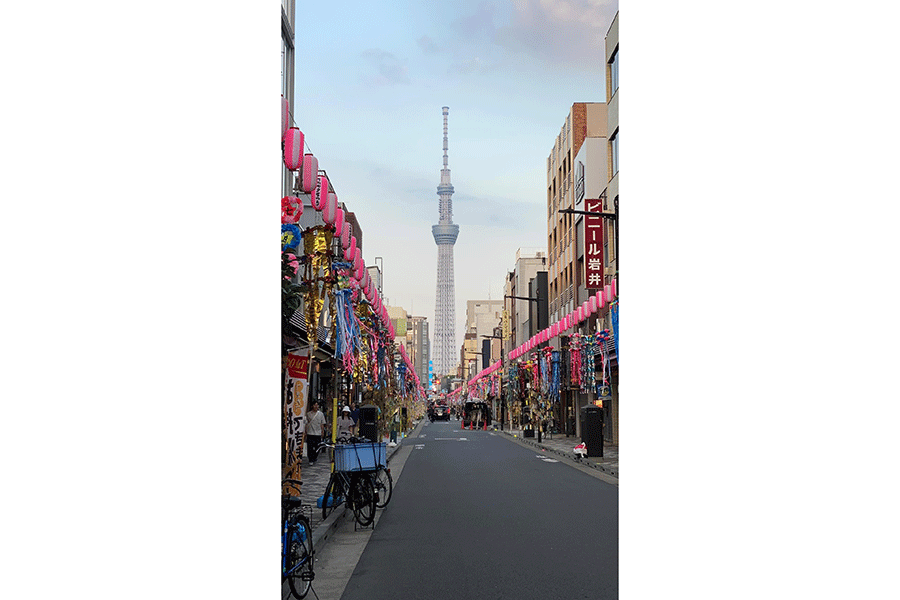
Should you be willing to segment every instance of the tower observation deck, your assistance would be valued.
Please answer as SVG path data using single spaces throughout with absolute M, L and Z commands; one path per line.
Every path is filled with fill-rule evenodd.
M 450 170 L 448 166 L 448 119 L 449 107 L 443 107 L 443 166 L 437 191 L 439 198 L 439 223 L 432 226 L 432 233 L 438 249 L 437 280 L 435 305 L 434 352 L 435 373 L 442 375 L 449 374 L 456 364 L 455 355 L 455 293 L 453 251 L 459 232 L 459 226 L 452 222 L 452 196 L 454 189 L 450 181 Z

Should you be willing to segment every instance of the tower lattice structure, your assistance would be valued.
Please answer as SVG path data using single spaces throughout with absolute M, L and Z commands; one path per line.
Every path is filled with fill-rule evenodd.
M 452 195 L 454 191 L 450 181 L 450 170 L 448 166 L 448 117 L 449 107 L 443 107 L 443 167 L 437 193 L 439 197 L 439 223 L 432 226 L 433 237 L 438 248 L 437 281 L 436 287 L 434 340 L 433 347 L 435 372 L 441 375 L 449 374 L 455 366 L 455 291 L 453 249 L 459 233 L 459 226 L 452 221 Z

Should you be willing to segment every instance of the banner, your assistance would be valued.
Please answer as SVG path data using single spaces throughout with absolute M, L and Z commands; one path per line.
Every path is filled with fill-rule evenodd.
M 303 454 L 302 442 L 306 411 L 306 404 L 308 393 L 308 382 L 309 360 L 308 350 L 289 352 L 287 359 L 284 406 L 286 418 L 286 440 L 288 456 L 288 464 L 299 464 Z

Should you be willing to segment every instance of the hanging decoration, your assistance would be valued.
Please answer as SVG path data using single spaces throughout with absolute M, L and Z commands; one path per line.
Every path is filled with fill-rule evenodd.
M 304 142 L 304 134 L 297 127 L 290 127 L 285 134 L 283 140 L 284 147 L 283 154 L 284 163 L 287 168 L 294 171 L 302 168 L 304 156 L 303 152 Z
M 303 208 L 302 199 L 292 196 L 287 196 L 282 198 L 282 224 L 294 224 L 298 223 L 300 218 L 303 213 Z
M 308 153 L 304 156 L 301 174 L 301 188 L 305 193 L 309 194 L 313 193 L 317 186 L 318 164 L 318 160 L 312 153 Z
M 301 238 L 299 228 L 293 224 L 282 224 L 282 235 L 281 237 L 282 251 L 290 249 L 295 249 L 299 244 Z

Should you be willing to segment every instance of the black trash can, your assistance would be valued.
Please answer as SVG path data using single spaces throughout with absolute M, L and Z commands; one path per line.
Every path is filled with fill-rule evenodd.
M 372 442 L 381 442 L 378 438 L 378 408 L 374 405 L 363 405 L 359 410 L 358 437 L 365 438 Z
M 590 404 L 581 408 L 581 441 L 585 443 L 588 457 L 603 457 L 603 428 L 604 422 L 602 409 L 592 404 Z

